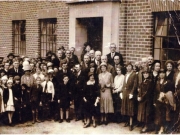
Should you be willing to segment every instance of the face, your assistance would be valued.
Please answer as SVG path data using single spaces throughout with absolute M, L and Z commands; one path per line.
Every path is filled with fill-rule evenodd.
M 166 67 L 168 71 L 172 71 L 173 66 L 172 65 L 171 63 L 168 63 Z
M 75 69 L 78 73 L 79 72 L 81 68 L 80 69 L 80 65 L 75 65 Z
M 40 68 L 36 68 L 36 73 L 38 74 L 42 73 L 41 72 Z
M 65 71 L 66 70 L 68 66 L 66 65 L 68 64 L 63 64 L 62 67 Z
M 49 76 L 46 76 L 45 79 L 45 81 L 49 81 Z
M 70 48 L 71 53 L 73 54 L 75 50 L 72 46 L 72 48 Z
M 165 73 L 160 73 L 159 75 L 160 79 L 164 79 L 165 77 Z
M 107 58 L 106 57 L 102 57 L 101 60 L 101 62 L 107 63 Z
M 89 80 L 94 81 L 94 75 L 91 75 Z
M 69 80 L 69 78 L 67 77 L 65 77 L 63 78 L 64 84 L 67 84 Z
M 152 64 L 153 62 L 153 57 L 148 57 L 148 64 Z
M 97 53 L 96 56 L 95 56 L 97 61 L 99 61 L 101 58 L 101 54 L 99 53 Z
M 10 83 L 7 84 L 8 88 L 12 88 L 13 83 L 8 82 Z
M 160 68 L 160 63 L 155 63 L 154 68 L 155 71 L 159 72 Z
M 25 90 L 25 87 L 23 86 L 20 88 L 23 90 Z
M 89 57 L 85 55 L 84 58 L 84 62 L 87 63 L 90 61 Z
M 126 66 L 127 72 L 131 72 L 133 68 L 131 67 L 133 66 L 129 65 L 127 67 Z
M 47 66 L 45 64 L 43 67 L 44 70 L 47 70 Z
M 17 68 L 19 67 L 19 62 L 14 62 L 14 67 Z
M 52 60 L 56 58 L 55 57 L 53 54 L 51 57 Z
M 89 45 L 87 45 L 85 50 L 88 52 L 92 49 L 91 48 Z
M 91 49 L 90 53 L 89 53 L 91 58 L 94 58 L 94 51 L 92 50 Z
M 63 51 L 58 50 L 60 51 L 57 52 L 57 55 L 60 59 L 63 55 Z
M 144 72 L 143 75 L 143 76 L 146 80 L 149 76 L 149 73 L 148 72 Z
M 15 82 L 16 84 L 20 84 L 20 80 L 16 80 Z
M 9 63 L 5 63 L 4 67 L 5 69 L 9 69 Z
M 121 71 L 118 67 L 116 70 L 116 71 L 118 75 L 121 75 Z
M 41 79 L 39 78 L 37 78 L 36 82 L 37 84 L 41 84 Z
M 69 58 L 70 58 L 71 52 L 70 51 L 66 51 L 66 57 Z
M 30 65 L 32 70 L 34 68 L 34 64 L 32 63 Z
M 101 71 L 104 72 L 106 71 L 106 66 L 101 66 Z
M 91 71 L 93 73 L 95 70 L 94 66 L 93 68 L 92 66 L 90 69 L 90 73 Z
M 6 84 L 7 80 L 3 79 L 5 80 L 2 80 L 2 84 Z
M 178 70 L 180 71 L 180 63 L 178 66 Z
M 119 57 L 116 57 L 115 55 L 114 60 L 114 61 L 116 65 L 120 63 L 120 61 Z
M 116 46 L 112 44 L 111 46 L 110 44 L 110 50 L 111 52 L 115 52 L 116 50 Z
M 141 66 L 144 67 L 146 67 L 147 62 L 146 64 L 146 62 L 141 62 Z
M 54 72 L 57 73 L 58 72 L 58 68 L 54 68 Z

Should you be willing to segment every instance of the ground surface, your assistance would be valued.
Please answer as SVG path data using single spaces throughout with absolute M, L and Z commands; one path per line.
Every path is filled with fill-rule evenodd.
M 29 122 L 22 124 L 18 124 L 13 127 L 7 126 L 1 124 L 0 127 L 0 134 L 139 134 L 140 128 L 138 127 L 136 127 L 132 130 L 134 131 L 129 131 L 129 127 L 123 127 L 124 125 L 124 123 L 117 124 L 115 123 L 110 123 L 107 125 L 100 125 L 95 128 L 91 127 L 93 126 L 87 128 L 83 128 L 83 124 L 82 121 L 79 121 L 71 120 L 70 124 L 65 121 L 63 123 L 55 122 L 53 120 L 51 121 L 44 121 L 46 122 L 31 124 L 33 123 Z

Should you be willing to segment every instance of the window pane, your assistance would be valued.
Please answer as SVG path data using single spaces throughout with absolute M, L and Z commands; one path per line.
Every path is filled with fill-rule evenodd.
M 161 48 L 161 38 L 159 37 L 155 37 L 155 39 L 154 44 L 155 42 L 154 48 Z
M 180 60 L 180 50 L 169 50 L 168 55 L 168 59 L 172 59 L 172 60 L 176 61 Z
M 175 49 L 180 49 L 180 40 L 179 42 L 180 37 L 169 37 L 169 48 L 175 48 L 173 49 L 177 48 Z

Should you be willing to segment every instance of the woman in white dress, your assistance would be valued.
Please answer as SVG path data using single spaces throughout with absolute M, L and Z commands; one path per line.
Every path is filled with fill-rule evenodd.
M 113 101 L 112 96 L 112 90 L 111 92 L 113 85 L 113 79 L 112 74 L 107 71 L 107 64 L 105 63 L 101 63 L 100 68 L 102 72 L 102 73 L 99 74 L 99 78 L 100 92 L 100 104 L 101 120 L 101 124 L 105 123 L 103 124 L 107 125 L 108 124 L 108 120 L 107 119 L 108 113 L 114 113 Z
M 116 66 L 116 70 L 117 74 L 114 79 L 114 88 L 112 92 L 113 94 L 112 93 L 113 97 L 113 99 L 114 103 L 113 101 L 114 107 L 114 121 L 118 123 L 122 120 L 120 120 L 121 118 L 120 111 L 121 107 L 121 103 L 120 94 L 122 91 L 123 84 L 124 80 L 124 76 L 121 71 L 122 71 L 122 67 L 118 66 L 117 68 Z
M 13 82 L 13 81 L 9 79 L 7 82 L 7 87 L 9 88 L 5 88 L 3 92 L 3 96 L 5 111 L 9 112 L 8 113 L 9 125 L 12 126 L 12 120 L 13 114 L 15 110 L 14 103 L 14 96 L 12 88 Z

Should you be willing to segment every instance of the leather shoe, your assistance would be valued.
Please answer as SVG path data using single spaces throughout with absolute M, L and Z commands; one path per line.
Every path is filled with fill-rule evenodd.
M 87 123 L 87 124 L 82 127 L 85 128 L 86 128 L 90 126 L 90 123 Z
M 63 121 L 63 119 L 61 119 L 60 118 L 59 123 L 62 123 Z
M 125 127 L 129 126 L 129 122 L 127 122 L 124 124 L 124 128 Z
M 108 125 L 108 121 L 105 121 L 104 124 L 107 125 Z
M 66 122 L 70 123 L 70 120 L 68 119 L 66 119 Z
M 129 130 L 132 131 L 133 130 L 133 126 L 131 125 L 130 124 Z

